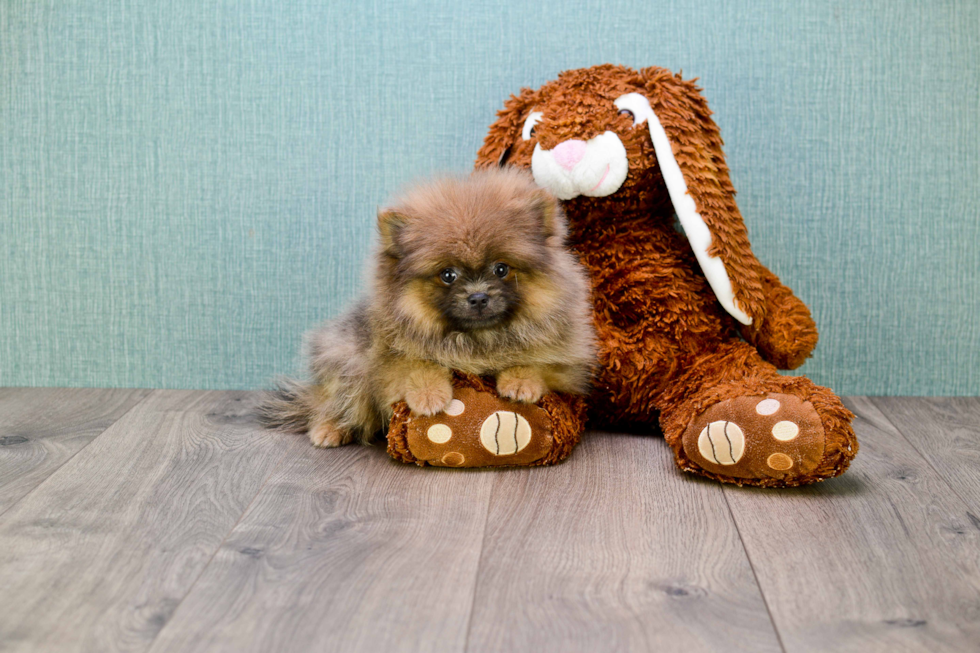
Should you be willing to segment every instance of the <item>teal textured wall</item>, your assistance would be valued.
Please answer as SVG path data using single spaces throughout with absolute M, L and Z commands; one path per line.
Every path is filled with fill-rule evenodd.
M 374 209 L 402 184 L 428 171 L 468 169 L 494 113 L 509 94 L 552 78 L 562 69 L 608 62 L 665 66 L 700 79 L 726 141 L 729 163 L 756 253 L 812 307 L 823 337 L 804 373 L 844 394 L 980 394 L 980 4 L 973 0 L 828 2 L 777 0 L 589 2 L 527 1 L 359 2 L 256 0 L 96 0 L 86 1 L 3 0 L 0 4 L 0 384 L 228 388 L 260 387 L 274 374 L 296 368 L 299 335 L 320 320 L 338 313 L 357 291 L 373 231 Z

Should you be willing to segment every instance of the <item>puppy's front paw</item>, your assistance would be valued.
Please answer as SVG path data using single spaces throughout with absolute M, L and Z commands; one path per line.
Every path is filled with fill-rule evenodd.
M 527 403 L 537 403 L 549 390 L 539 373 L 532 368 L 515 367 L 502 371 L 497 377 L 497 390 L 500 395 L 511 400 Z
M 432 416 L 445 410 L 453 398 L 451 382 L 441 382 L 418 386 L 406 392 L 405 400 L 412 412 L 421 416 Z
M 310 442 L 315 446 L 322 448 L 332 448 L 348 444 L 351 440 L 351 435 L 338 429 L 332 424 L 326 421 L 322 421 L 311 424 L 309 431 Z

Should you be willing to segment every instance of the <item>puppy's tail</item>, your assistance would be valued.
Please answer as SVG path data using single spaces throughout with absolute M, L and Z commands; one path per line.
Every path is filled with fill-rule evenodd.
M 293 379 L 281 378 L 276 380 L 275 387 L 271 390 L 266 392 L 257 410 L 260 422 L 266 427 L 294 433 L 304 433 L 308 431 L 315 404 L 315 386 Z

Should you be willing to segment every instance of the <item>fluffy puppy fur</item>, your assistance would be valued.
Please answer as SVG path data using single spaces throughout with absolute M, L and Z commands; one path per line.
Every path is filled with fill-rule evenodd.
M 265 402 L 262 413 L 267 425 L 308 433 L 313 445 L 327 447 L 343 445 L 356 438 L 366 443 L 390 421 L 393 403 L 404 400 L 416 415 L 433 415 L 445 409 L 453 398 L 452 370 L 496 378 L 499 394 L 520 402 L 536 402 L 550 390 L 583 394 L 587 389 L 596 357 L 589 278 L 578 260 L 565 246 L 566 220 L 556 199 L 536 186 L 527 172 L 508 168 L 478 171 L 466 178 L 441 178 L 411 189 L 389 209 L 378 212 L 380 243 L 374 255 L 373 276 L 369 291 L 348 313 L 305 335 L 311 382 L 283 381 Z

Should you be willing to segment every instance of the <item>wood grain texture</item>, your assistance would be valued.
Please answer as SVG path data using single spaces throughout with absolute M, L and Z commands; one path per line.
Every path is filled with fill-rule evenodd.
M 166 622 L 283 455 L 283 437 L 261 430 L 251 416 L 253 395 L 237 392 L 199 392 L 155 391 L 0 518 L 0 648 L 4 651 L 144 651 Z
M 858 397 L 845 402 L 857 415 L 855 426 L 862 449 L 845 476 L 806 488 L 777 491 L 742 489 L 727 485 L 724 490 L 786 651 L 975 651 L 980 643 L 980 529 L 968 516 L 967 506 L 951 491 L 950 487 L 868 399 Z
M 935 470 L 970 507 L 970 520 L 980 527 L 980 398 L 922 398 L 878 397 L 871 400 L 902 433 Z
M 146 396 L 149 390 L 100 389 L 2 388 L 0 392 L 0 514 L 2 514 Z
M 391 461 L 382 447 L 349 446 L 328 451 L 315 449 L 299 438 L 289 445 L 287 464 L 277 471 L 216 555 L 209 568 L 160 635 L 151 651 L 162 653 L 196 651 L 258 652 L 277 651 L 463 651 L 494 472 L 427 468 L 423 469 Z
M 591 433 L 566 463 L 554 468 L 514 470 L 496 476 L 468 640 L 468 651 L 563 651 L 717 650 L 778 651 L 780 646 L 719 485 L 677 472 L 668 449 L 661 438 Z
M 554 468 L 483 471 L 422 469 L 392 462 L 381 447 L 317 451 L 302 438 L 263 431 L 252 422 L 253 393 L 154 391 L 142 399 L 139 392 L 0 389 L 0 428 L 30 427 L 49 458 L 0 458 L 6 474 L 34 474 L 85 436 L 88 440 L 0 516 L 0 651 L 209 651 L 490 651 L 746 650 L 759 651 L 975 651 L 980 640 L 980 522 L 977 518 L 977 400 L 917 399 L 849 399 L 862 449 L 846 476 L 806 488 L 779 491 L 721 486 L 677 471 L 661 438 L 590 433 L 567 462 Z

